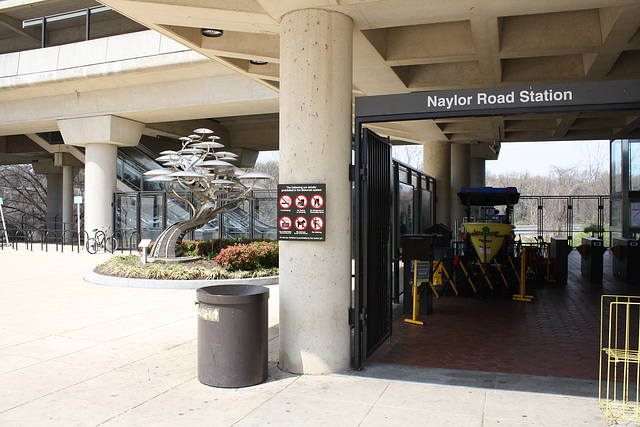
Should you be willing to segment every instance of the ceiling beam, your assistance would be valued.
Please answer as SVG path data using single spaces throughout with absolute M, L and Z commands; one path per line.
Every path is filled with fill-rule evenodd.
M 21 21 L 15 19 L 11 17 L 4 14 L 0 14 L 0 26 L 8 29 L 21 36 L 26 37 L 40 44 L 41 42 L 41 33 L 37 29 L 31 28 L 23 29 Z

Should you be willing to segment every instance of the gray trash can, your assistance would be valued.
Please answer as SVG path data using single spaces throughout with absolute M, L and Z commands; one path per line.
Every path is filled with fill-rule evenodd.
M 263 286 L 251 285 L 218 285 L 196 289 L 198 309 L 197 343 L 198 353 L 198 378 L 201 383 L 211 386 L 222 387 L 243 387 L 258 384 L 266 380 L 268 372 L 268 307 L 269 289 Z

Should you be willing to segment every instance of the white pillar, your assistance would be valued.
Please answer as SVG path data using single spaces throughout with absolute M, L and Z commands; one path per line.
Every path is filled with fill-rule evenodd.
M 451 193 L 450 200 L 451 212 L 451 223 L 454 227 L 456 220 L 462 220 L 465 215 L 465 207 L 459 204 L 457 194 L 461 187 L 470 187 L 470 144 L 451 144 Z
M 350 18 L 339 13 L 316 9 L 294 11 L 284 16 L 281 23 L 280 106 L 280 183 L 326 183 L 327 196 L 326 227 L 326 242 L 281 241 L 280 249 L 280 368 L 289 372 L 309 374 L 327 374 L 347 369 L 350 364 L 350 328 L 348 321 L 351 292 L 351 185 L 348 174 L 351 157 L 352 55 L 352 22 Z
M 65 238 L 70 239 L 75 229 L 73 221 L 73 198 L 74 194 L 73 189 L 73 166 L 62 166 L 62 214 L 63 228 L 65 232 Z
M 63 137 L 65 144 L 85 147 L 85 190 L 84 194 L 85 212 L 85 230 L 92 237 L 94 229 L 112 227 L 113 223 L 113 194 L 116 188 L 116 170 L 117 146 L 133 146 L 137 145 L 144 129 L 145 124 L 110 115 L 58 120 L 58 125 Z
M 434 142 L 428 142 L 423 145 L 423 169 L 425 173 L 436 179 L 436 218 L 434 223 L 441 223 L 453 228 L 453 224 L 450 223 L 450 213 L 451 159 L 451 151 L 449 142 L 432 141 Z
M 109 144 L 88 144 L 85 148 L 85 166 L 84 203 L 85 229 L 92 237 L 94 229 L 101 228 L 111 227 L 113 223 L 113 209 L 112 205 L 113 195 L 116 189 L 116 174 L 117 146 Z

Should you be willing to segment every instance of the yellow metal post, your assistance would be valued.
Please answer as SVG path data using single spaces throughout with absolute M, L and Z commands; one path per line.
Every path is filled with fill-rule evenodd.
M 608 425 L 622 421 L 640 422 L 640 350 L 639 346 L 640 332 L 640 298 L 632 296 L 610 295 L 603 295 L 601 302 L 600 366 L 599 379 L 599 404 L 605 415 Z M 602 375 L 605 368 L 607 375 Z M 604 358 L 606 354 L 606 365 Z
M 508 283 L 495 257 L 493 260 L 504 283 L 507 288 L 509 287 Z
M 520 293 L 513 296 L 514 300 L 530 302 L 533 298 L 533 296 L 529 296 L 525 294 L 526 282 L 526 247 L 523 247 L 521 254 L 521 266 L 520 285 L 519 289 Z
M 456 294 L 456 296 L 459 296 L 459 294 L 456 287 L 454 282 L 449 274 L 446 269 L 443 261 L 440 261 L 439 267 L 441 268 L 443 273 L 446 275 L 447 279 L 451 285 L 453 289 Z
M 419 311 L 419 299 L 420 297 L 418 292 L 417 275 L 417 269 L 418 261 L 414 259 L 414 266 L 413 285 L 412 289 L 413 299 L 413 310 L 412 319 L 405 319 L 405 322 L 410 323 L 421 325 L 425 324 L 421 321 L 418 321 L 417 318 Z
M 493 290 L 493 287 L 491 282 L 484 268 L 480 259 L 478 257 L 478 264 L 486 280 L 489 285 L 490 289 Z
M 517 270 L 514 264 L 511 256 L 509 256 L 507 257 L 512 267 L 518 281 L 518 284 L 520 281 L 520 275 L 519 275 Z
M 476 293 L 477 295 L 477 290 L 474 285 L 462 261 L 459 261 L 459 263 L 462 269 L 472 288 L 475 294 Z

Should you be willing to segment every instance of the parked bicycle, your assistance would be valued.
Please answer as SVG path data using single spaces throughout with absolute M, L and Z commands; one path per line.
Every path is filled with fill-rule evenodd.
M 111 233 L 109 235 L 110 227 L 100 229 L 94 229 L 94 237 L 87 239 L 86 246 L 87 252 L 90 254 L 95 254 L 99 250 L 103 250 L 112 253 L 118 248 L 118 244 L 117 239 L 115 239 Z

